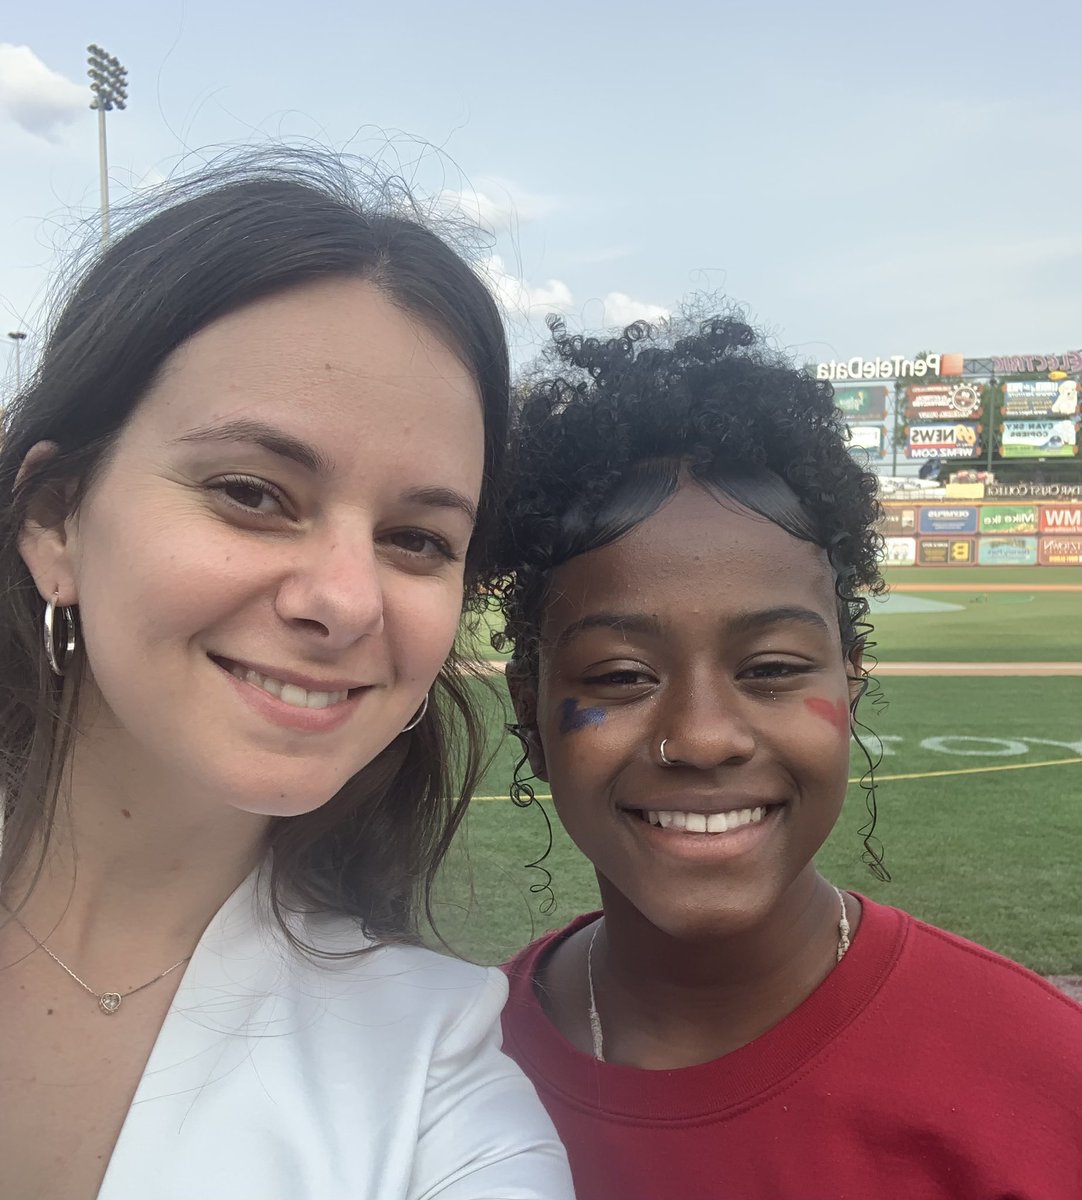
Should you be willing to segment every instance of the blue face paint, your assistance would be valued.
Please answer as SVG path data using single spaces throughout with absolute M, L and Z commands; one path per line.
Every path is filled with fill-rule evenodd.
M 560 707 L 560 733 L 565 734 L 598 725 L 605 719 L 605 709 L 600 707 L 578 708 L 578 701 L 574 698 L 569 698 L 562 701 Z

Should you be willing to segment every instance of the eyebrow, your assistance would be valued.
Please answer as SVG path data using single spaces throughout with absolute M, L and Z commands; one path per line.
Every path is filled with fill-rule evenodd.
M 753 611 L 734 617 L 728 624 L 729 631 L 735 633 L 748 633 L 779 624 L 803 624 L 830 635 L 831 627 L 821 614 L 812 609 L 797 605 L 791 605 Z
M 330 459 L 316 448 L 273 426 L 255 420 L 240 418 L 212 424 L 194 430 L 174 440 L 181 442 L 250 442 L 277 456 L 293 461 L 315 474 L 330 474 L 333 465 Z
M 634 633 L 660 637 L 662 630 L 661 623 L 654 617 L 644 614 L 628 614 L 601 612 L 588 615 L 570 623 L 556 637 L 553 644 L 555 649 L 561 648 L 583 634 L 594 629 L 610 629 L 623 634 Z
M 602 612 L 588 615 L 571 623 L 558 634 L 553 643 L 554 650 L 562 648 L 579 636 L 593 629 L 611 629 L 623 634 L 632 633 L 658 637 L 663 635 L 662 625 L 656 617 L 643 614 L 626 614 Z M 726 623 L 726 633 L 737 635 L 751 633 L 777 625 L 794 623 L 806 625 L 821 633 L 830 634 L 831 630 L 827 621 L 817 611 L 801 606 L 793 605 L 775 607 L 737 615 Z
M 477 513 L 475 504 L 462 493 L 450 488 L 433 486 L 410 489 L 404 493 L 402 499 L 407 503 L 436 508 L 458 510 L 466 516 L 471 525 L 475 522 Z
M 273 426 L 247 418 L 238 418 L 198 428 L 175 439 L 179 442 L 249 442 L 275 455 L 297 463 L 316 475 L 330 475 L 333 469 L 333 461 L 313 446 Z M 450 488 L 433 486 L 409 489 L 401 498 L 407 503 L 427 507 L 462 511 L 472 525 L 477 519 L 476 505 L 462 493 Z

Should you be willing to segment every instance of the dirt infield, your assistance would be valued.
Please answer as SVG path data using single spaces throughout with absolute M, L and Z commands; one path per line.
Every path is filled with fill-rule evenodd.
M 1033 593 L 1042 592 L 1077 593 L 1082 592 L 1082 584 L 1051 584 L 977 583 L 899 583 L 891 581 L 888 588 L 892 592 L 967 592 L 976 593 L 1009 592 Z
M 1047 976 L 1047 980 L 1062 991 L 1073 1000 L 1082 1004 L 1082 976 Z

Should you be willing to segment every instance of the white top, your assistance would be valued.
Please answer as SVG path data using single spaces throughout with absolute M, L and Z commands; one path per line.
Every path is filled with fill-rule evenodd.
M 460 1200 L 574 1200 L 564 1152 L 529 1082 L 499 1050 L 499 1014 L 508 990 L 501 974 L 416 948 L 385 946 L 359 958 L 314 961 L 292 949 L 271 916 L 263 888 L 252 875 L 213 918 L 191 959 L 148 1061 L 104 1178 L 98 1200 Z M 297 931 L 308 943 L 325 950 L 348 950 L 366 944 L 353 920 L 322 916 L 298 918 Z

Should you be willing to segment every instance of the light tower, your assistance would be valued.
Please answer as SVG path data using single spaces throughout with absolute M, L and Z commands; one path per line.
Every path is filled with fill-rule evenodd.
M 27 333 L 21 330 L 17 330 L 8 333 L 8 337 L 14 343 L 15 357 L 16 391 L 21 390 L 21 342 L 26 339 Z
M 126 108 L 127 95 L 127 71 L 116 57 L 108 54 L 96 44 L 89 44 L 88 49 L 88 74 L 91 80 L 91 91 L 95 94 L 89 108 L 98 112 L 102 242 L 108 241 L 109 233 L 109 207 L 106 123 L 105 116 L 108 111 Z

